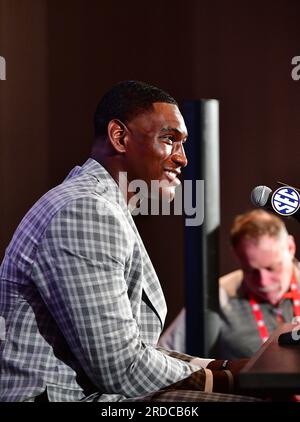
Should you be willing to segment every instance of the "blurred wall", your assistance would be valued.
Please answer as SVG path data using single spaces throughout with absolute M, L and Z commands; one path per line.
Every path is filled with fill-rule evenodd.
M 92 116 L 97 102 L 104 92 L 117 81 L 127 79 L 140 79 L 164 88 L 180 101 L 185 99 L 216 98 L 220 100 L 221 138 L 220 152 L 221 172 L 221 252 L 220 273 L 225 273 L 237 267 L 227 241 L 231 221 L 236 214 L 251 208 L 248 195 L 255 185 L 264 184 L 274 188 L 278 179 L 299 187 L 300 83 L 291 79 L 292 57 L 299 55 L 300 29 L 299 22 L 300 4 L 298 0 L 233 1 L 199 0 L 160 0 L 142 3 L 136 0 L 121 1 L 83 0 L 0 0 L 0 53 L 7 61 L 7 81 L 0 81 L 0 257 L 18 222 L 25 212 L 41 194 L 62 180 L 73 165 L 83 162 L 88 156 L 92 138 Z M 158 273 L 169 304 L 169 322 L 184 302 L 183 226 L 181 217 L 137 217 L 137 223 Z M 289 222 L 289 228 L 298 238 L 299 228 L 295 224 Z

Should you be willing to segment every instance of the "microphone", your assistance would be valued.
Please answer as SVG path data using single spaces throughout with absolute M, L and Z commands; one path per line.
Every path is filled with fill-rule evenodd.
M 300 345 L 300 336 L 297 329 L 296 328 L 292 330 L 293 331 L 283 333 L 279 335 L 278 340 L 279 345 Z
M 262 186 L 257 186 L 252 190 L 250 198 L 253 205 L 257 206 L 255 207 L 260 207 L 269 209 L 273 210 L 273 209 L 271 205 L 271 197 L 272 191 L 269 187 L 260 185 Z
M 257 186 L 252 190 L 250 198 L 253 205 L 259 207 L 269 210 L 278 214 L 284 217 L 292 216 L 294 218 L 300 223 L 300 196 L 297 189 L 286 185 L 279 188 L 273 192 L 269 187 L 261 185 L 262 186 Z

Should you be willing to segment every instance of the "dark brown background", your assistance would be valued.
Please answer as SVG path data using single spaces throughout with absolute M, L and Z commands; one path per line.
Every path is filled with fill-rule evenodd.
M 228 245 L 228 231 L 234 215 L 250 208 L 249 193 L 255 185 L 264 184 L 274 188 L 276 179 L 300 186 L 299 156 L 300 124 L 300 83 L 291 79 L 292 57 L 300 54 L 300 2 L 296 0 L 235 1 L 195 0 L 122 1 L 84 0 L 0 0 L 0 55 L 5 57 L 7 64 L 7 80 L 0 83 L 0 257 L 18 222 L 25 212 L 41 194 L 63 179 L 72 166 L 87 159 L 92 137 L 92 116 L 97 102 L 104 92 L 117 81 L 127 79 L 139 79 L 161 86 L 180 101 L 185 99 L 216 98 L 220 100 L 221 138 L 220 152 L 221 172 L 221 274 L 232 270 L 236 265 Z M 183 227 L 181 217 L 139 217 L 138 224 L 164 289 L 169 306 L 169 322 L 182 306 L 184 299 Z M 290 230 L 299 238 L 299 226 L 289 223 Z

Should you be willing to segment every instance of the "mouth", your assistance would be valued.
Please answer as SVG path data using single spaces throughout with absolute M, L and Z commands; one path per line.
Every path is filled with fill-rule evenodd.
M 262 287 L 258 289 L 260 293 L 269 293 L 278 292 L 279 288 L 276 284 L 275 286 L 263 287 Z
M 174 185 L 180 185 L 181 182 L 180 181 L 177 176 L 181 173 L 180 172 L 179 170 L 168 169 L 165 169 L 164 172 L 166 175 L 168 181 Z

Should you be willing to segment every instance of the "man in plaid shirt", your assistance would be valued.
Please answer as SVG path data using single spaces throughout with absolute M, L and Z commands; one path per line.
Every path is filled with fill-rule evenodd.
M 7 249 L 0 271 L 0 316 L 5 322 L 5 332 L 0 339 L 0 400 L 5 401 L 131 401 L 141 400 L 164 401 L 251 401 L 256 399 L 221 393 L 235 391 L 234 374 L 241 367 L 241 362 L 229 362 L 226 369 L 222 362 L 201 359 L 158 348 L 157 343 L 166 317 L 166 305 L 159 281 L 131 216 L 129 206 L 134 194 L 126 183 L 120 184 L 120 172 L 127 172 L 127 183 L 138 179 L 143 180 L 149 188 L 152 180 L 165 181 L 158 194 L 173 199 L 176 186 L 180 183 L 177 176 L 187 163 L 183 145 L 187 137 L 186 127 L 175 100 L 162 90 L 140 82 L 126 81 L 116 85 L 101 100 L 95 113 L 95 140 L 91 156 L 82 167 L 75 167 L 63 183 L 46 193 L 29 211 L 19 225 Z

